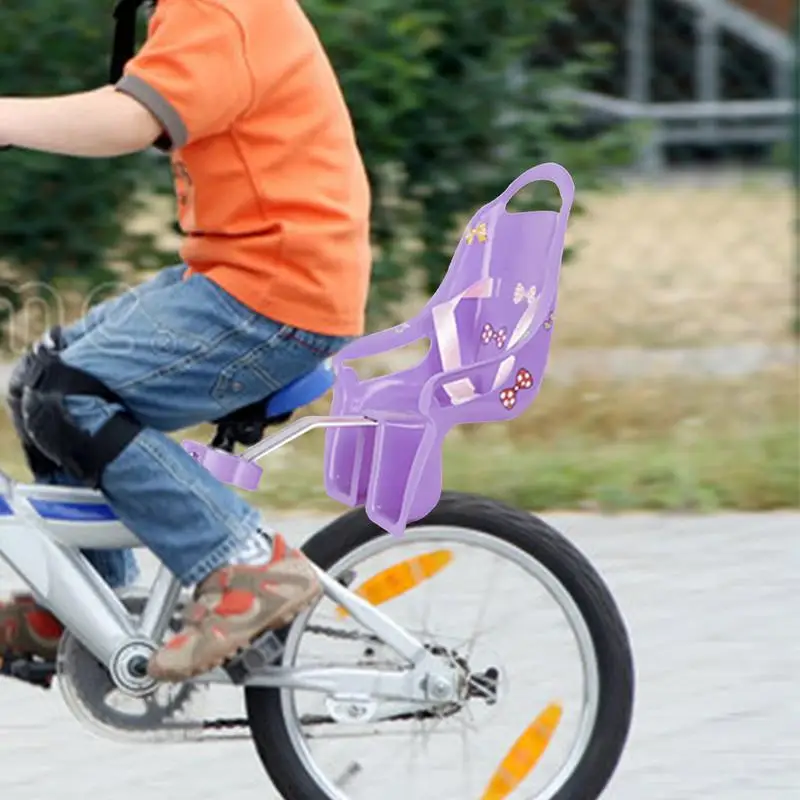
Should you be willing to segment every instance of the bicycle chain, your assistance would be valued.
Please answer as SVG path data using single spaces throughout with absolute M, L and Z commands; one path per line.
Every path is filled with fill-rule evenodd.
M 304 629 L 308 633 L 322 635 L 341 640 L 360 641 L 379 645 L 383 643 L 380 638 L 372 634 L 366 634 L 355 631 L 345 631 L 337 628 L 315 625 L 309 625 Z M 249 727 L 249 721 L 245 718 L 219 718 L 205 721 L 202 726 L 204 730 L 224 730 L 244 728 Z M 419 717 L 426 712 L 409 712 L 403 714 L 399 714 L 385 721 L 406 721 L 425 717 Z M 318 716 L 306 718 L 306 724 L 335 724 L 334 720 L 329 717 Z
M 305 629 L 307 633 L 326 636 L 337 640 L 361 641 L 367 644 L 382 645 L 382 639 L 372 634 L 367 634 L 356 631 L 345 631 L 338 628 L 315 625 L 309 625 Z M 240 729 L 250 727 L 247 718 L 218 718 L 202 721 L 202 730 L 223 730 Z M 4 660 L 0 658 L 0 674 L 6 674 L 49 689 L 53 674 L 51 669 L 46 676 L 46 680 L 40 679 L 34 679 L 28 675 L 18 675 L 10 669 L 14 662 L 10 659 Z M 383 721 L 404 721 L 437 717 L 440 716 L 423 710 L 416 712 L 408 712 L 396 715 Z M 335 724 L 335 720 L 329 717 L 320 715 L 314 716 L 309 716 L 303 720 L 307 724 Z M 452 714 L 460 708 L 457 704 L 453 704 Z

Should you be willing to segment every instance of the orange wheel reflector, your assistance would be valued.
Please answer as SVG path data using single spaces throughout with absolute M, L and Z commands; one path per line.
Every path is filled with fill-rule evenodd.
M 380 605 L 405 593 L 434 576 L 452 561 L 454 555 L 448 550 L 438 550 L 402 561 L 382 571 L 366 581 L 354 593 L 375 605 Z M 349 614 L 346 609 L 340 606 L 335 610 L 339 617 L 345 617 Z
M 555 703 L 548 706 L 528 727 L 517 740 L 500 763 L 483 794 L 480 800 L 505 800 L 534 768 L 541 758 L 553 736 L 562 716 L 562 707 Z

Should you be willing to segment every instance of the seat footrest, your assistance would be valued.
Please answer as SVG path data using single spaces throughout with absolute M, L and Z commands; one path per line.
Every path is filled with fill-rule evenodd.
M 325 456 L 325 484 L 328 495 L 333 499 L 351 507 L 356 507 L 364 504 L 367 498 L 376 432 L 376 428 L 334 428 L 326 431 Z
M 216 449 L 195 441 L 183 440 L 182 448 L 204 467 L 221 482 L 248 491 L 255 491 L 258 487 L 263 471 L 257 464 L 225 451 Z
M 425 517 L 437 504 L 442 492 L 441 465 L 441 437 L 437 436 L 429 420 L 419 416 L 376 412 L 367 415 L 379 421 L 377 426 L 367 429 L 336 429 L 326 432 L 325 481 L 329 497 L 352 507 L 364 505 L 366 514 L 372 521 L 391 534 L 401 536 L 409 523 Z

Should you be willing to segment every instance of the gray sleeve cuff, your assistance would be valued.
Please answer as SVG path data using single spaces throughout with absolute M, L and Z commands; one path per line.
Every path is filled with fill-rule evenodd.
M 140 78 L 134 75 L 126 75 L 117 83 L 115 88 L 135 99 L 151 112 L 161 125 L 171 141 L 173 148 L 179 148 L 185 146 L 188 140 L 188 132 L 186 126 L 178 113 L 169 101 L 164 98 L 159 92 Z

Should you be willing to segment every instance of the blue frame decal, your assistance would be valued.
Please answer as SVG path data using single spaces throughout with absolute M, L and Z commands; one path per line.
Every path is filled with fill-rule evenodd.
M 61 522 L 109 522 L 118 520 L 117 516 L 108 504 L 57 501 L 38 499 L 31 499 L 30 504 L 43 519 Z
M 13 511 L 10 505 L 5 497 L 0 496 L 0 517 L 5 516 L 13 516 Z

